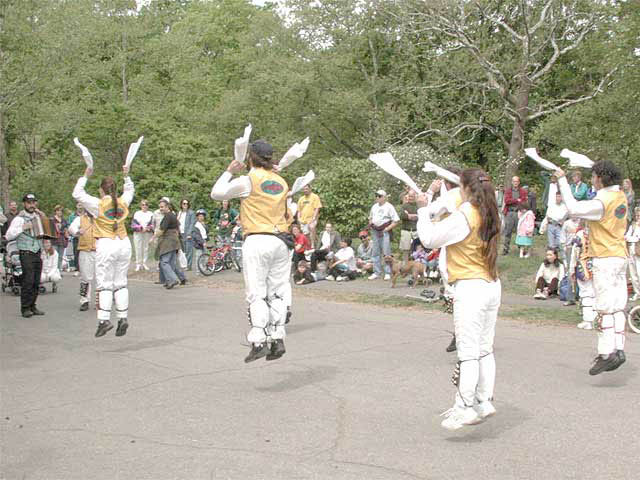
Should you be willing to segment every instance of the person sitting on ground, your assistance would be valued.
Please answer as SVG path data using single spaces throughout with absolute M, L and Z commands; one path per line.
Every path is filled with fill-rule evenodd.
M 535 224 L 535 215 L 530 208 L 528 203 L 522 203 L 517 206 L 518 212 L 518 220 L 517 229 L 516 244 L 519 248 L 520 252 L 520 258 L 529 258 L 531 249 L 533 242 L 533 236 Z
M 40 283 L 41 284 L 49 282 L 56 283 L 61 281 L 61 274 L 58 265 L 59 264 L 58 259 L 59 259 L 57 250 L 53 248 L 51 241 L 48 239 L 43 240 L 43 249 L 41 254 L 42 262 L 42 269 Z
M 367 230 L 362 230 L 358 235 L 361 242 L 357 247 L 356 262 L 357 272 L 362 273 L 368 273 L 373 271 L 372 250 L 372 244 Z
M 341 239 L 340 245 L 340 249 L 335 253 L 334 260 L 331 265 L 327 279 L 328 280 L 344 281 L 348 280 L 352 280 L 356 278 L 356 263 L 354 251 L 351 246 L 352 242 L 350 238 Z
M 311 270 L 315 272 L 317 269 L 317 265 L 319 261 L 328 260 L 332 260 L 335 253 L 340 247 L 340 235 L 334 231 L 331 223 L 326 223 L 324 231 L 321 236 L 319 248 L 314 251 L 311 257 Z
M 292 259 L 293 267 L 294 271 L 296 270 L 298 263 L 302 260 L 306 259 L 305 252 L 311 249 L 311 244 L 307 236 L 303 234 L 298 224 L 292 224 L 291 231 L 294 238 L 294 251 Z
M 536 292 L 533 298 L 538 299 L 545 300 L 552 295 L 558 295 L 559 282 L 564 278 L 565 274 L 564 265 L 559 261 L 557 249 L 552 248 L 548 248 L 545 255 L 545 259 L 538 269 L 536 276 Z
M 315 272 L 311 272 L 309 265 L 304 259 L 298 262 L 296 271 L 294 274 L 294 282 L 298 285 L 302 285 L 312 283 L 326 279 L 326 273 L 319 271 Z

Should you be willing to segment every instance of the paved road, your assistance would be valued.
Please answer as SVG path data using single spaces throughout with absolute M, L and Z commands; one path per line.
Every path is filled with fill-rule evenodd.
M 455 358 L 443 350 L 449 340 L 450 319 L 443 315 L 301 298 L 297 305 L 287 341 L 287 355 L 275 362 L 242 363 L 247 347 L 240 345 L 247 320 L 241 291 L 192 286 L 168 292 L 149 283 L 132 281 L 131 327 L 126 337 L 93 338 L 95 315 L 77 312 L 75 296 L 77 278 L 65 277 L 60 293 L 43 295 L 39 305 L 48 315 L 26 319 L 17 316 L 17 299 L 0 294 L 1 332 L 0 373 L 1 477 L 8 479 L 483 479 L 637 479 L 639 471 L 640 389 L 637 336 L 629 338 L 628 363 L 617 372 L 592 378 L 586 374 L 594 349 L 594 335 L 570 327 L 536 326 L 500 321 L 495 346 L 499 370 L 495 404 L 499 414 L 484 424 L 453 433 L 441 429 L 438 414 L 451 405 L 454 393 L 449 378 Z

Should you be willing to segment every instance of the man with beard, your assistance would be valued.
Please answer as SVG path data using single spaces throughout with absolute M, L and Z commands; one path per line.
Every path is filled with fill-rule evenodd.
M 21 283 L 21 312 L 23 317 L 28 318 L 34 315 L 45 315 L 36 306 L 42 269 L 41 248 L 41 242 L 37 236 L 42 233 L 42 224 L 40 218 L 40 213 L 36 208 L 36 197 L 32 194 L 26 194 L 23 198 L 24 209 L 15 216 L 7 230 L 6 237 L 8 241 L 16 241 L 23 273 Z

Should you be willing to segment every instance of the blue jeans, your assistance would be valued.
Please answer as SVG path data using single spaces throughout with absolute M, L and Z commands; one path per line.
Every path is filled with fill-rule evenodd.
M 371 238 L 372 240 L 372 258 L 374 266 L 374 273 L 381 275 L 383 268 L 381 257 L 387 256 L 391 254 L 390 236 L 389 232 L 383 232 L 382 237 L 378 237 L 378 231 L 372 230 Z M 384 274 L 391 274 L 391 269 L 389 265 L 385 263 L 384 266 Z
M 547 229 L 548 247 L 555 248 L 559 248 L 560 244 L 560 236 L 562 228 L 561 226 L 554 224 L 548 223 Z
M 191 239 L 187 239 L 187 235 L 183 233 L 182 239 L 183 237 L 183 241 L 185 252 L 184 252 L 187 259 L 187 268 L 188 270 L 192 270 L 193 258 L 193 240 Z
M 177 266 L 177 251 L 170 251 L 160 256 L 159 263 L 160 261 L 160 279 L 167 285 L 175 284 L 179 280 L 184 282 L 185 277 L 182 271 Z

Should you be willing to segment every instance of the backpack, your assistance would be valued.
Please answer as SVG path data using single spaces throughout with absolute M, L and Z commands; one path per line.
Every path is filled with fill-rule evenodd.
M 566 276 L 560 281 L 559 285 L 558 290 L 559 299 L 562 301 L 567 301 L 568 297 L 569 289 L 569 280 L 568 276 Z

